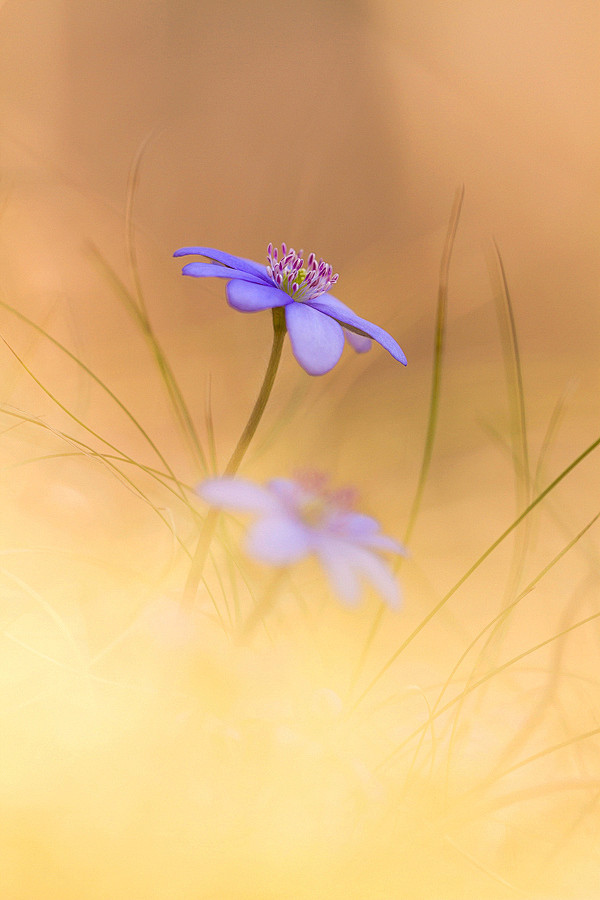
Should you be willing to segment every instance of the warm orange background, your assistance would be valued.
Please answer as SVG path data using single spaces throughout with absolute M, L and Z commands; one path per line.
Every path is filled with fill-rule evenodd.
M 179 434 L 151 356 L 97 264 L 92 245 L 132 288 L 126 243 L 128 183 L 135 159 L 142 155 L 132 211 L 139 272 L 149 313 L 204 439 L 209 378 L 219 464 L 225 463 L 256 396 L 270 347 L 269 316 L 242 316 L 226 306 L 223 283 L 181 278 L 172 250 L 195 243 L 262 260 L 269 240 L 316 251 L 341 274 L 335 295 L 397 337 L 410 362 L 405 371 L 376 346 L 363 358 L 348 349 L 335 371 L 317 380 L 300 371 L 287 346 L 274 394 L 243 471 L 258 480 L 306 466 L 329 471 L 335 483 L 358 485 L 364 509 L 381 519 L 386 532 L 402 537 L 417 481 L 427 418 L 439 265 L 455 190 L 464 184 L 465 198 L 451 267 L 445 363 L 438 434 L 423 505 L 403 568 L 404 611 L 385 617 L 366 668 L 371 675 L 524 506 L 524 495 L 510 457 L 510 403 L 494 300 L 497 283 L 492 237 L 502 253 L 519 337 L 532 472 L 557 403 L 562 414 L 538 473 L 542 488 L 598 436 L 599 336 L 598 310 L 600 7 L 593 0 L 409 2 L 402 0 L 300 0 L 296 3 L 171 0 L 0 0 L 0 298 L 41 325 L 102 378 L 150 434 L 182 481 L 191 485 L 202 477 Z M 2 531 L 2 854 L 7 861 L 3 898 L 373 897 L 450 898 L 513 896 L 510 885 L 532 897 L 587 898 L 597 883 L 597 738 L 551 756 L 513 787 L 540 794 L 498 811 L 439 812 L 446 763 L 414 783 L 402 768 L 379 781 L 378 763 L 424 713 L 432 687 L 444 682 L 462 649 L 515 591 L 513 564 L 527 541 L 521 588 L 598 512 L 598 457 L 593 455 L 547 500 L 527 533 L 505 543 L 404 654 L 378 689 L 386 705 L 350 722 L 351 736 L 331 729 L 378 606 L 371 594 L 357 613 L 339 609 L 315 568 L 301 569 L 293 594 L 274 616 L 274 642 L 233 653 L 216 627 L 185 628 L 184 650 L 160 610 L 178 597 L 186 569 L 169 529 L 96 459 L 56 455 L 74 449 L 57 432 L 84 435 L 6 348 L 0 348 L 3 464 Z M 593 623 L 541 654 L 463 711 L 452 756 L 449 796 L 485 779 L 513 733 L 528 733 L 513 762 L 595 728 L 598 718 L 598 631 Z M 141 463 L 156 466 L 157 458 L 124 415 L 57 347 L 3 309 L 0 333 L 47 391 L 90 428 Z M 597 530 L 592 530 L 524 603 L 487 662 L 496 665 L 595 611 L 598 597 Z M 194 524 L 154 483 L 139 481 L 190 547 Z M 146 606 L 169 647 L 127 627 Z M 267 754 L 266 720 L 280 735 Z M 363 806 L 349 814 L 346 802 L 359 792 Z M 225 764 L 215 734 L 237 761 Z M 40 419 L 19 425 L 14 411 Z M 529 723 L 539 701 L 544 721 Z

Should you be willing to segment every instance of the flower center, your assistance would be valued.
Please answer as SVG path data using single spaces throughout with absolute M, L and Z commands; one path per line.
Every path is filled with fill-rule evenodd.
M 297 473 L 295 480 L 303 490 L 303 494 L 296 504 L 296 512 L 301 521 L 306 525 L 312 528 L 317 528 L 333 520 L 338 514 L 348 512 L 353 508 L 356 498 L 356 491 L 352 488 L 344 488 L 333 491 L 328 484 L 328 477 L 320 472 L 309 471 Z
M 288 249 L 284 242 L 281 246 L 281 256 L 278 249 L 269 243 L 267 250 L 267 273 L 275 286 L 289 294 L 293 299 L 301 302 L 314 299 L 329 290 L 337 281 L 339 276 L 333 273 L 332 267 L 321 259 L 317 261 L 315 254 L 311 252 L 305 262 L 302 249 L 298 254 L 293 248 Z
M 313 528 L 319 526 L 324 520 L 330 509 L 329 505 L 324 498 L 318 497 L 310 497 L 298 504 L 298 513 L 299 517 L 304 524 Z

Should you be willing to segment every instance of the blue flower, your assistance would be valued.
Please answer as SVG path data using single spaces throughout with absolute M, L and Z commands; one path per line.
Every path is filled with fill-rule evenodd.
M 190 262 L 183 267 L 182 274 L 197 277 L 215 277 L 228 279 L 227 300 L 232 307 L 245 313 L 284 307 L 286 324 L 295 358 L 310 375 L 322 375 L 331 370 L 339 360 L 344 346 L 344 335 L 357 352 L 366 352 L 374 339 L 397 360 L 406 366 L 406 357 L 396 341 L 383 329 L 358 316 L 343 303 L 327 292 L 338 280 L 331 267 L 311 254 L 304 260 L 302 252 L 298 253 L 282 244 L 280 257 L 278 249 L 269 244 L 267 251 L 268 265 L 264 266 L 253 261 L 206 247 L 188 247 L 177 250 L 173 256 L 200 255 L 214 261 L 210 263 Z
M 256 560 L 274 566 L 289 565 L 312 554 L 316 555 L 327 575 L 334 591 L 346 603 L 352 605 L 358 603 L 361 579 L 368 580 L 392 608 L 400 607 L 400 592 L 396 579 L 379 554 L 383 552 L 406 554 L 401 544 L 380 532 L 380 527 L 375 518 L 353 511 L 354 492 L 348 489 L 333 491 L 328 488 L 326 476 L 314 473 L 291 479 L 275 479 L 262 486 L 241 478 L 223 477 L 206 480 L 197 489 L 197 493 L 209 504 L 218 508 L 252 514 L 258 517 L 248 531 L 245 544 L 246 552 Z

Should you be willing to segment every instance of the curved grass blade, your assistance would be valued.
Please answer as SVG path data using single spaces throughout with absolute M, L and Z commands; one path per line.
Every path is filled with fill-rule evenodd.
M 117 405 L 147 442 L 176 484 L 179 485 L 179 481 L 163 454 L 147 432 L 121 400 L 116 395 L 88 366 L 66 347 L 42 328 L 14 307 L 4 301 L 0 300 L 0 306 L 8 311 L 42 335 L 84 371 Z M 54 398 L 26 366 L 18 355 L 2 337 L 9 350 L 41 388 L 49 396 L 72 418 L 82 427 L 116 452 L 120 452 L 116 447 L 96 433 L 82 422 Z M 182 498 L 185 495 L 181 491 Z
M 181 500 L 181 494 L 171 487 L 168 482 L 174 477 L 160 470 L 138 462 L 129 457 L 114 454 L 102 453 L 76 438 L 56 429 L 51 428 L 45 423 L 33 417 L 4 408 L 0 408 L 0 413 L 19 418 L 20 422 L 11 427 L 16 428 L 23 422 L 50 429 L 53 434 L 83 449 L 77 450 L 48 453 L 37 456 L 19 460 L 2 467 L 2 471 L 7 471 L 47 460 L 65 458 L 92 457 L 117 463 L 126 463 L 134 466 L 153 478 L 164 488 L 172 493 L 177 499 Z M 195 507 L 186 502 L 187 507 L 198 519 L 202 519 Z M 187 491 L 192 493 L 193 487 L 177 480 L 178 484 L 182 486 Z
M 408 522 L 403 539 L 403 544 L 408 545 L 420 508 L 431 462 L 438 418 L 441 387 L 446 319 L 447 314 L 448 296 L 449 270 L 464 197 L 464 184 L 456 192 L 451 212 L 440 265 L 436 318 L 434 337 L 434 351 L 431 390 L 426 435 L 417 486 L 408 518 Z M 386 608 L 385 604 L 380 604 L 351 680 L 350 691 L 354 688 L 365 664 L 368 653 L 378 631 Z
M 407 526 L 404 534 L 403 543 L 408 543 L 416 522 L 431 462 L 438 418 L 442 376 L 448 296 L 449 270 L 464 197 L 464 184 L 456 192 L 452 208 L 440 266 L 437 307 L 434 340 L 434 351 L 431 388 L 427 427 L 424 448 L 416 491 L 409 514 Z
M 171 367 L 163 350 L 144 311 L 144 307 L 140 308 L 126 286 L 95 247 L 90 244 L 90 251 L 105 278 L 109 281 L 117 298 L 121 301 L 140 329 L 153 355 L 165 387 L 176 418 L 193 455 L 205 475 L 209 471 L 206 458 L 183 395 Z
M 517 472 L 521 474 L 520 480 L 523 485 L 522 508 L 531 498 L 532 483 L 529 456 L 524 388 L 520 353 L 514 312 L 509 290 L 505 267 L 497 243 L 493 239 L 494 260 L 489 265 L 492 282 L 496 282 L 495 295 L 497 315 L 502 338 L 501 343 L 503 351 L 505 368 L 509 387 L 509 400 L 515 427 L 511 429 L 514 457 L 518 461 Z
M 435 712 L 434 719 L 442 715 L 450 709 L 463 701 L 466 696 L 474 691 L 479 687 L 509 668 L 518 662 L 578 629 L 600 619 L 600 612 L 596 612 L 583 619 L 579 620 L 566 628 L 495 667 L 483 676 L 463 689 L 460 694 L 450 700 Z M 407 738 L 385 759 L 380 763 L 379 767 L 383 767 L 394 759 L 408 742 L 421 733 L 424 728 L 430 727 L 429 720 Z
M 2 412 L 9 415 L 18 415 L 18 417 L 47 430 L 70 445 L 78 448 L 84 455 L 98 460 L 111 471 L 126 488 L 145 502 L 159 517 L 167 527 L 172 535 L 186 555 L 191 556 L 185 545 L 175 533 L 172 526 L 159 507 L 154 504 L 135 483 L 135 482 L 123 473 L 110 459 L 105 457 L 97 451 L 88 447 L 80 440 L 73 438 L 45 423 L 32 417 L 28 417 L 8 411 L 3 408 Z M 95 436 L 100 437 L 81 422 L 71 413 L 49 392 L 44 388 L 23 363 L 25 369 L 48 396 L 62 409 L 84 428 Z M 139 463 L 128 457 L 124 460 L 139 468 Z M 184 497 L 184 502 L 189 505 L 188 499 Z M 113 449 L 118 449 L 109 445 Z
M 421 621 L 374 677 L 355 702 L 354 707 L 358 706 L 389 669 L 401 654 L 471 576 L 494 551 L 526 518 L 539 504 L 548 495 L 582 462 L 600 445 L 600 437 L 598 437 L 563 470 L 523 511 L 487 548 L 433 608 Z
M 431 708 L 429 719 L 407 738 L 403 742 L 401 747 L 420 734 L 421 736 L 416 753 L 418 753 L 427 729 L 432 726 L 433 719 L 437 717 L 438 711 L 448 687 L 452 684 L 457 673 L 463 663 L 480 640 L 489 632 L 493 635 L 496 627 L 503 621 L 507 613 L 516 607 L 579 541 L 592 527 L 600 518 L 600 512 L 590 520 L 578 534 L 574 536 L 530 582 L 507 608 L 503 610 L 484 626 L 468 645 L 452 668 L 435 702 Z M 471 676 L 467 681 L 461 695 L 462 700 L 458 700 L 459 709 L 455 713 L 453 728 L 453 734 L 459 719 L 462 702 L 466 697 L 466 690 L 474 680 Z M 411 767 L 416 763 L 416 754 Z M 451 748 L 453 739 L 451 735 L 450 742 Z

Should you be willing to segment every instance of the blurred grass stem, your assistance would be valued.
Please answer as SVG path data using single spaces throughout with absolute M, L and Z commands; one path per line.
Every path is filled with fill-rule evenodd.
M 549 484 L 542 490 L 499 536 L 488 547 L 413 630 L 372 679 L 354 703 L 354 708 L 360 705 L 365 698 L 402 653 L 472 575 L 495 550 L 560 483 L 594 451 L 600 446 L 600 436 L 582 452 Z M 483 679 L 476 683 L 483 683 Z
M 434 351 L 432 379 L 427 429 L 418 482 L 403 540 L 407 545 L 412 534 L 421 504 L 431 462 L 439 409 L 448 299 L 449 270 L 464 197 L 464 186 L 461 186 L 456 192 L 450 216 L 440 267 L 434 343 Z
M 417 486 L 408 518 L 408 522 L 403 538 L 403 544 L 408 545 L 419 512 L 431 462 L 437 424 L 441 389 L 443 354 L 445 338 L 448 296 L 449 270 L 464 197 L 464 184 L 456 190 L 449 221 L 440 264 L 434 344 L 434 352 L 432 378 L 426 435 Z M 361 673 L 371 646 L 378 632 L 386 607 L 381 603 L 374 619 L 353 675 L 350 689 L 353 690 Z
M 243 643 L 249 636 L 260 622 L 264 622 L 265 617 L 270 611 L 274 604 L 279 589 L 288 572 L 288 566 L 276 570 L 275 574 L 268 585 L 263 595 L 239 630 L 239 635 L 238 642 Z

